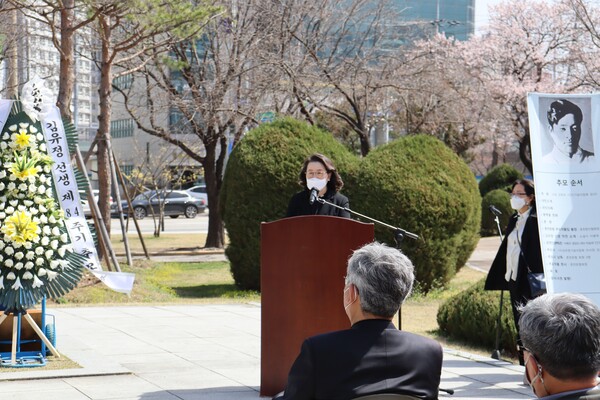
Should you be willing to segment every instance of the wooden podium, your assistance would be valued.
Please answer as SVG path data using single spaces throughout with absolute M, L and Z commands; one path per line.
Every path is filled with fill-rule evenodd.
M 309 336 L 334 330 L 347 329 L 350 325 L 343 306 L 343 292 L 347 261 L 352 251 L 374 240 L 374 225 L 343 218 L 324 216 L 299 216 L 261 224 L 261 381 L 260 396 L 273 396 L 285 388 L 288 372 L 299 352 L 303 340 Z

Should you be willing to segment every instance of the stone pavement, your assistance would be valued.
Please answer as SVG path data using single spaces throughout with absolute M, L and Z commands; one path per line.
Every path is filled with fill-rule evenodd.
M 60 308 L 50 309 L 46 312 L 55 316 L 57 349 L 83 367 L 79 369 L 45 371 L 34 368 L 22 368 L 14 371 L 0 372 L 0 400 L 99 400 L 103 399 L 126 400 L 234 400 L 259 399 L 260 371 L 260 304 L 135 306 Z M 456 390 L 453 396 L 442 392 L 439 399 L 533 399 L 530 389 L 522 384 L 523 368 L 501 361 L 445 349 L 441 388 Z

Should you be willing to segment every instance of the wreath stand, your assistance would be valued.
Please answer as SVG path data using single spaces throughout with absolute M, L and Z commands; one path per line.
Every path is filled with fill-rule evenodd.
M 42 301 L 41 323 L 47 332 L 42 331 L 30 314 L 26 311 L 18 312 L 5 311 L 0 317 L 0 326 L 11 314 L 13 318 L 10 359 L 5 358 L 5 353 L 0 353 L 0 366 L 5 367 L 34 367 L 46 365 L 45 353 L 47 348 L 55 357 L 60 358 L 60 354 L 56 349 L 48 336 L 55 338 L 54 324 L 50 325 L 45 325 L 45 297 Z M 41 351 L 21 351 L 21 345 L 27 343 L 35 342 L 38 340 L 22 340 L 21 335 L 21 328 L 23 321 L 27 322 L 41 341 Z

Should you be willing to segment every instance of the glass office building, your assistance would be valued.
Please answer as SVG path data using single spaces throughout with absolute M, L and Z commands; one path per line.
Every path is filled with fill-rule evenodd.
M 408 25 L 419 26 L 423 26 L 430 25 L 434 32 L 442 32 L 448 37 L 453 37 L 459 40 L 467 40 L 474 32 L 474 22 L 475 0 L 394 0 L 397 6 L 397 10 L 400 10 L 402 22 Z

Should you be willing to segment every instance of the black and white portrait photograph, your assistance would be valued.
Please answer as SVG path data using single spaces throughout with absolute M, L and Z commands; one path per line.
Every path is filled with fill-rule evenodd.
M 540 98 L 540 127 L 545 128 L 545 135 L 542 135 L 543 155 L 543 162 L 551 164 L 562 164 L 566 163 L 583 164 L 592 162 L 594 158 L 593 136 L 591 118 L 591 103 L 589 98 Z

